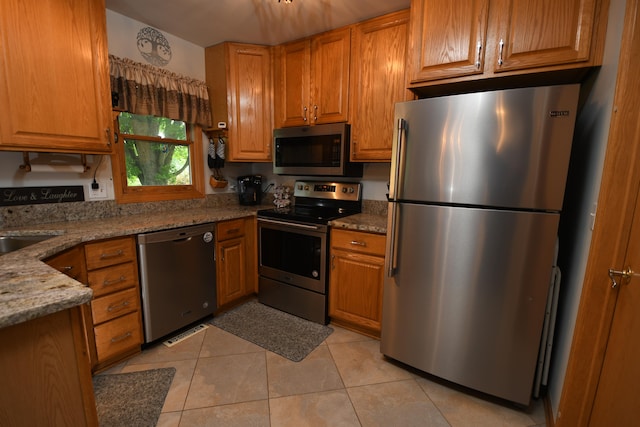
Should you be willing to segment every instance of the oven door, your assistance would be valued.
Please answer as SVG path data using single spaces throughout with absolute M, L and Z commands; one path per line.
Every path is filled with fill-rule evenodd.
M 326 271 L 327 229 L 325 225 L 302 224 L 262 218 L 258 218 L 259 248 L 259 274 L 264 277 L 324 294 L 326 293 Z

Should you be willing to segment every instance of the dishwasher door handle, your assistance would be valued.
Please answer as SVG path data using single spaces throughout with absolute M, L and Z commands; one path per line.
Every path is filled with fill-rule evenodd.
M 192 240 L 192 237 L 186 237 L 184 238 L 176 239 L 171 242 L 175 243 L 181 243 L 186 242 Z

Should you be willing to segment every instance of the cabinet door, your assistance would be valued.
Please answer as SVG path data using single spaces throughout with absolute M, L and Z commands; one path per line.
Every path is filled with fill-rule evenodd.
M 244 238 L 229 239 L 217 244 L 217 290 L 218 292 L 217 299 L 219 307 L 245 295 L 245 284 L 246 280 L 245 269 L 245 255 L 246 251 Z
M 379 334 L 381 326 L 384 264 L 384 258 L 375 256 L 360 254 L 334 249 L 331 255 L 331 267 L 329 297 L 329 313 L 330 317 L 348 322 Z
M 413 0 L 411 6 L 411 44 L 409 52 L 410 83 L 454 77 L 483 73 L 484 54 L 488 21 L 489 0 L 461 0 L 453 2 L 447 2 L 439 0 Z
M 324 33 L 312 39 L 311 48 L 311 91 L 310 120 L 312 124 L 343 122 L 348 121 L 348 105 L 350 45 L 350 28 L 345 28 Z
M 0 393 L 0 426 L 97 426 L 98 422 L 90 369 L 82 336 L 80 315 L 77 306 L 69 309 L 0 329 L 0 339 L 3 344 L 0 353 L 0 378 L 2 378 L 2 393 Z
M 46 260 L 46 263 L 57 270 L 82 283 L 87 284 L 88 280 L 83 247 L 78 245 L 54 256 Z
M 229 161 L 271 161 L 271 144 L 273 124 L 272 115 L 272 87 L 271 64 L 271 48 L 266 46 L 236 44 L 231 42 L 228 46 L 228 83 L 227 92 L 229 107 Z
M 110 96 L 107 52 L 105 6 L 103 1 L 68 0 L 63 2 L 51 0 L 7 0 L 0 2 L 0 49 L 3 53 L 3 60 L 0 69 L 0 114 L 3 122 L 0 131 L 0 149 L 81 152 L 110 152 Z
M 407 10 L 377 18 L 355 26 L 352 35 L 350 99 L 351 147 L 351 161 L 390 161 L 393 133 L 394 103 L 406 100 L 408 96 L 405 86 L 405 60 L 407 46 L 409 11 Z
M 526 1 L 504 0 L 493 0 L 492 5 L 492 15 L 495 13 L 498 18 L 495 45 L 491 48 L 496 50 L 496 61 L 491 67 L 496 72 L 587 61 L 590 59 L 590 52 L 596 15 L 596 0 L 568 0 L 559 2 L 552 0 L 530 0 Z
M 277 127 L 303 126 L 309 124 L 310 78 L 310 39 L 286 44 L 279 47 L 276 68 L 277 87 L 276 91 L 276 117 Z

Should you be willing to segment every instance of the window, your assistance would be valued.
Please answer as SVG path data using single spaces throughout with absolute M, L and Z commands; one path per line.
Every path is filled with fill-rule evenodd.
M 119 131 L 119 138 L 116 145 L 113 168 L 116 199 L 120 202 L 141 202 L 159 200 L 182 199 L 204 197 L 203 182 L 202 138 L 200 128 L 181 121 L 162 117 L 139 115 L 123 112 L 117 115 L 117 127 Z

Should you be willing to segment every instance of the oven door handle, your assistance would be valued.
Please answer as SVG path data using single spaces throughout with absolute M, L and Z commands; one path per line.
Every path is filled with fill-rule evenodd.
M 269 219 L 262 218 L 258 218 L 258 221 L 287 226 L 302 228 L 305 229 L 318 230 L 321 228 L 318 226 L 301 224 L 290 222 L 281 221 Z

